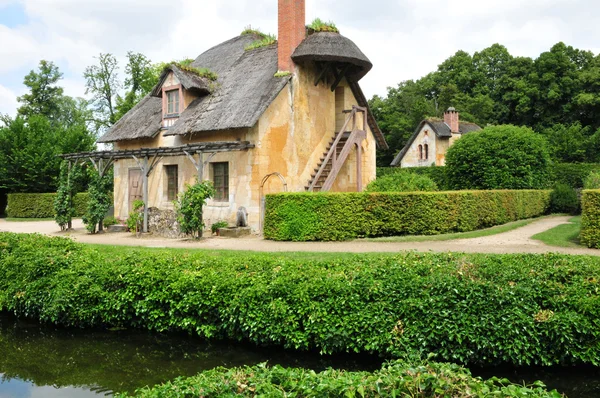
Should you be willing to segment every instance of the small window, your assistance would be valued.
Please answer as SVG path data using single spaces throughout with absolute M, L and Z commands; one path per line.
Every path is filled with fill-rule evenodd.
M 168 201 L 173 201 L 177 199 L 178 191 L 178 165 L 167 165 L 165 167 L 167 182 L 167 197 Z
M 418 147 L 418 153 L 419 151 L 418 156 L 419 160 L 423 160 L 423 147 L 424 146 L 420 145 Z
M 424 159 L 427 160 L 429 159 L 429 149 L 428 144 L 425 144 L 424 147 Z
M 171 115 L 174 114 L 179 114 L 179 90 L 171 90 L 166 93 L 167 95 L 167 114 Z
M 214 200 L 224 202 L 229 201 L 229 166 L 228 162 L 222 162 L 220 163 L 212 163 L 213 171 L 213 182 L 216 193 L 215 194 Z

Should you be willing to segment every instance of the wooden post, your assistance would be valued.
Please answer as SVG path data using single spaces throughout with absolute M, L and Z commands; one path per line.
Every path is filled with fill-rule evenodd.
M 203 180 L 204 174 L 204 165 L 203 152 L 198 152 L 198 156 L 199 158 L 197 171 L 198 181 L 200 184 Z
M 148 167 L 148 163 L 149 161 L 148 156 L 145 156 L 142 170 L 143 176 L 143 193 L 144 209 L 143 232 L 148 234 L 148 203 L 149 197 L 148 176 L 149 172 Z
M 67 180 L 68 194 L 69 212 L 73 207 L 73 200 L 72 193 L 71 180 L 72 162 L 70 159 L 68 162 L 68 171 Z M 72 220 L 70 217 L 68 223 L 67 227 L 67 231 L 72 229 Z
M 358 142 L 357 145 L 357 192 L 362 192 L 363 190 L 362 177 L 362 146 Z

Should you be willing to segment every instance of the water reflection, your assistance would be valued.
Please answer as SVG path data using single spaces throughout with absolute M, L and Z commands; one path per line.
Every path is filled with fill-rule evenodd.
M 109 331 L 68 330 L 49 327 L 42 327 L 38 324 L 0 315 L 0 372 L 2 379 L 0 386 L 0 398 L 43 397 L 73 397 L 82 398 L 125 391 L 131 391 L 147 385 L 151 386 L 181 376 L 190 376 L 218 366 L 230 367 L 257 364 L 266 361 L 284 366 L 309 368 L 319 371 L 330 367 L 354 370 L 373 370 L 380 367 L 381 360 L 370 357 L 322 357 L 316 354 L 310 355 L 294 353 L 281 350 L 268 350 L 240 345 L 210 344 L 185 336 L 172 336 L 152 334 L 138 331 Z

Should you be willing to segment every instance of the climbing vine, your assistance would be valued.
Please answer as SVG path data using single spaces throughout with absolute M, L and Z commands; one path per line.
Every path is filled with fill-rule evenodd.
M 69 166 L 67 162 L 63 162 L 60 167 L 59 184 L 54 204 L 55 220 L 63 232 L 70 227 L 72 220 L 75 215 L 75 210 L 73 202 L 73 198 L 76 193 L 76 183 L 82 176 L 82 168 L 76 163 L 69 171 Z
M 197 239 L 201 238 L 204 226 L 202 211 L 203 207 L 206 203 L 206 200 L 214 196 L 215 190 L 211 182 L 207 181 L 201 182 L 197 182 L 193 185 L 187 185 L 185 190 L 179 197 L 175 204 L 178 216 L 178 221 L 183 233 L 191 235 Z
M 100 175 L 95 169 L 90 169 L 89 199 L 86 213 L 83 217 L 83 221 L 86 226 L 86 229 L 91 233 L 95 235 L 96 231 L 101 232 L 103 228 L 102 222 L 112 203 L 112 196 L 111 191 L 113 179 L 113 171 L 111 170 L 102 177 Z

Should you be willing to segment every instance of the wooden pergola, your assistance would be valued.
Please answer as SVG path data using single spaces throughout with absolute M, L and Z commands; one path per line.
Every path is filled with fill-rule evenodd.
M 204 168 L 216 153 L 248 150 L 256 146 L 248 141 L 226 141 L 222 142 L 211 142 L 190 144 L 182 146 L 170 147 L 144 148 L 129 150 L 116 150 L 76 153 L 59 155 L 69 162 L 69 173 L 74 163 L 90 161 L 102 179 L 116 160 L 127 159 L 134 159 L 142 172 L 143 184 L 144 220 L 143 231 L 148 233 L 148 207 L 149 187 L 148 180 L 157 165 L 164 157 L 185 156 L 190 160 L 196 169 L 199 181 L 203 179 Z

